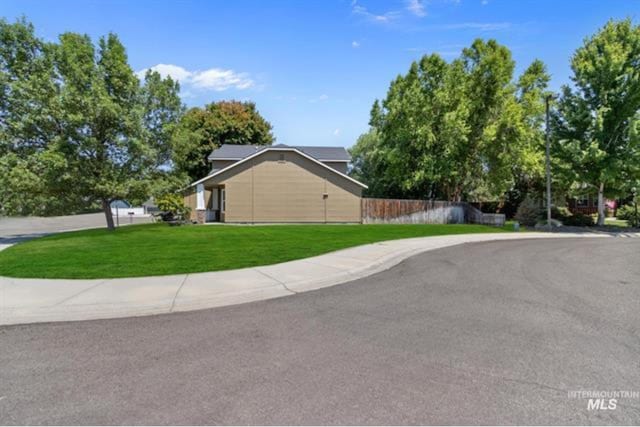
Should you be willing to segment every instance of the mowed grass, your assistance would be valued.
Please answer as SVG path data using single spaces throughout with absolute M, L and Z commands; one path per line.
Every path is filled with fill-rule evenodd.
M 70 278 L 77 279 L 131 277 L 214 271 L 272 264 L 313 256 L 341 249 L 380 241 L 416 237 L 471 233 L 505 232 L 504 229 L 479 225 L 294 225 L 246 226 L 223 225 L 170 227 L 164 223 L 121 227 L 109 233 L 106 228 L 62 233 L 20 243 L 0 252 L 0 276 L 31 278 Z

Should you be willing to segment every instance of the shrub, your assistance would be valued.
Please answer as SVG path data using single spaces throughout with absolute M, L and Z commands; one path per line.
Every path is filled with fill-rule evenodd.
M 184 200 L 181 195 L 173 193 L 168 193 L 158 197 L 156 201 L 158 208 L 166 214 L 162 216 L 162 220 L 168 221 L 176 219 L 183 219 L 187 218 L 190 211 L 190 208 L 184 204 Z
M 569 217 L 573 216 L 573 215 L 568 208 L 564 207 L 552 207 L 552 218 L 560 221 L 564 224 Z
M 636 216 L 635 210 L 635 206 L 631 205 L 625 205 L 618 208 L 617 213 L 617 218 L 623 220 L 627 220 L 629 223 L 629 225 L 636 227 L 640 225 L 640 214 Z
M 524 226 L 535 226 L 538 221 L 541 217 L 542 211 L 538 203 L 533 199 L 527 196 L 523 201 L 518 207 L 514 219 Z
M 564 225 L 571 226 L 586 227 L 594 225 L 594 220 L 592 216 L 579 213 L 569 216 L 562 220 Z

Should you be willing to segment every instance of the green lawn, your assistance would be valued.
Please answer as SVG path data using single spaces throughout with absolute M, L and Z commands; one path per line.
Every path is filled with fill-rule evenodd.
M 615 219 L 609 218 L 605 218 L 605 226 L 621 227 L 624 228 L 629 227 L 628 221 L 624 220 Z
M 0 275 L 14 277 L 49 278 L 111 278 L 213 271 L 271 264 L 313 256 L 344 248 L 380 241 L 413 237 L 468 233 L 505 232 L 505 229 L 476 225 L 295 225 L 239 226 L 223 225 L 170 227 L 165 224 L 130 225 L 108 233 L 105 229 L 99 229 L 62 233 L 21 243 L 0 252 Z

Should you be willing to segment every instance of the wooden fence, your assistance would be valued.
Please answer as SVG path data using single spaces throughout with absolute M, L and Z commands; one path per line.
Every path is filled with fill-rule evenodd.
M 391 199 L 363 198 L 361 202 L 362 210 L 362 220 L 364 224 L 387 223 L 410 224 L 430 224 L 473 223 L 500 226 L 504 224 L 505 218 L 504 214 L 485 214 L 465 202 L 454 202 L 425 200 Z

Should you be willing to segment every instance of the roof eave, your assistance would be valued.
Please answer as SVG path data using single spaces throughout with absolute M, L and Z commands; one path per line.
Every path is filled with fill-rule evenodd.
M 189 185 L 188 188 L 198 185 L 226 171 L 238 166 L 243 163 L 255 157 L 268 151 L 293 151 L 331 171 L 340 176 L 360 186 L 365 189 L 368 189 L 368 186 L 328 166 L 321 161 L 311 156 L 310 156 L 295 148 L 289 147 L 268 147 L 242 159 L 216 172 L 198 180 Z

